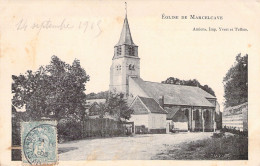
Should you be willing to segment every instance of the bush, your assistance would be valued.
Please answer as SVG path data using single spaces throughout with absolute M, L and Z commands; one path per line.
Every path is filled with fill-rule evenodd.
M 247 137 L 243 136 L 236 135 L 227 137 L 220 138 L 216 138 L 210 139 L 207 141 L 207 145 L 204 151 L 204 155 L 206 159 L 224 159 L 239 160 L 248 159 L 248 141 Z
M 240 135 L 240 136 L 244 136 L 248 137 L 248 131 L 240 131 L 235 129 L 237 128 L 234 128 L 230 129 L 225 127 L 221 129 L 221 131 L 222 133 L 229 132 L 233 134 Z
M 169 149 L 166 153 L 161 156 L 163 156 L 162 160 L 163 159 L 187 160 L 189 159 L 194 160 L 247 160 L 248 158 L 248 138 L 244 136 L 235 135 L 231 136 L 228 136 L 218 137 L 222 134 L 216 136 L 219 138 L 215 138 L 213 137 L 208 139 L 196 141 L 191 141 L 193 142 L 181 144 L 179 148 L 173 147 L 173 149 Z M 162 158 L 158 158 L 156 159 L 160 159 Z
M 212 139 L 213 138 L 221 138 L 225 135 L 224 134 L 223 132 L 219 133 L 213 133 Z
M 77 140 L 82 138 L 82 124 L 80 122 L 68 121 L 59 121 L 57 126 L 58 134 L 58 139 L 59 143 L 66 141 Z

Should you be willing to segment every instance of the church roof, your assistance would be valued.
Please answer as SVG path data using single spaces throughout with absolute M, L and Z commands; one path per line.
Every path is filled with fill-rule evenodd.
M 134 110 L 133 114 L 145 114 L 152 113 L 163 114 L 167 114 L 168 112 L 166 111 L 152 98 L 143 97 L 137 96 L 133 101 L 131 105 L 130 104 L 130 108 Z
M 207 100 L 207 98 L 211 98 L 215 99 L 215 97 L 198 87 L 191 86 L 177 85 L 169 84 L 165 84 L 153 82 L 144 81 L 140 78 L 132 77 L 131 78 L 143 91 L 147 96 L 153 98 L 158 101 L 160 97 L 164 96 L 164 104 L 174 105 L 193 106 L 195 106 L 215 107 L 214 105 Z
M 166 119 L 169 120 L 173 120 L 175 122 L 187 122 L 188 120 L 188 119 L 184 113 L 184 111 L 181 111 L 180 108 L 176 107 L 171 107 L 173 108 L 165 108 L 165 109 L 168 113 Z
M 184 113 L 184 111 L 178 110 L 174 116 L 173 115 L 172 121 L 175 122 L 188 122 L 188 118 L 187 117 Z
M 167 112 L 158 104 L 160 103 L 158 103 L 152 98 L 142 97 L 138 96 L 144 104 L 150 111 L 152 113 L 156 113 L 167 114 Z
M 168 112 L 167 117 L 167 119 L 171 120 L 175 115 L 177 112 L 178 110 L 179 112 L 180 108 L 176 107 L 169 108 L 167 107 L 164 109 Z
M 123 28 L 121 33 L 119 41 L 116 45 L 117 46 L 126 44 L 128 45 L 132 45 L 136 46 L 133 41 L 132 38 L 128 22 L 127 15 L 124 20 Z

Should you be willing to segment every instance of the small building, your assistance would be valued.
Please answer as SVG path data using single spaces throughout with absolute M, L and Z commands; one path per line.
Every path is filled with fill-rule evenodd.
M 106 100 L 107 99 L 89 99 L 91 100 L 86 100 L 87 107 L 86 112 L 87 115 L 92 118 L 96 118 L 96 117 L 98 118 L 100 114 L 100 104 L 105 104 Z
M 239 130 L 240 131 L 248 131 L 248 104 L 247 102 L 236 106 L 225 108 L 223 112 L 222 122 L 222 126 L 223 128 Z
M 136 96 L 129 108 L 134 110 L 134 111 L 129 121 L 133 121 L 134 123 L 135 129 L 135 133 L 166 133 L 166 118 L 167 112 L 152 98 Z

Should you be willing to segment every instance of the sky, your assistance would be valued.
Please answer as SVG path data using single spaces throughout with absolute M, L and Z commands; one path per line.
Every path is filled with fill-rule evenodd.
M 196 79 L 203 85 L 207 84 L 213 89 L 222 109 L 224 90 L 222 82 L 225 75 L 235 61 L 235 57 L 240 53 L 244 55 L 254 56 L 257 51 L 256 43 L 259 43 L 259 36 L 255 35 L 258 31 L 255 25 L 256 17 L 251 17 L 256 9 L 250 2 L 234 6 L 231 1 L 223 3 L 214 1 L 210 3 L 206 2 L 202 5 L 198 3 L 191 3 L 187 1 L 152 1 L 148 4 L 144 1 L 129 1 L 127 7 L 128 19 L 133 40 L 135 44 L 139 46 L 140 68 L 140 77 L 147 81 L 161 82 L 169 77 L 174 77 L 185 80 Z M 86 93 L 105 91 L 109 89 L 109 72 L 114 50 L 114 45 L 118 42 L 123 24 L 123 20 L 125 16 L 125 6 L 124 1 L 104 1 L 86 2 L 80 1 L 60 4 L 58 1 L 41 3 L 24 1 L 24 3 L 10 3 L 9 8 L 2 8 L 5 24 L 1 25 L 2 52 L 3 59 L 9 62 L 2 67 L 2 73 L 10 75 L 24 73 L 28 70 L 36 70 L 42 65 L 47 65 L 50 61 L 52 55 L 56 55 L 62 60 L 71 64 L 75 58 L 80 60 L 82 66 L 90 76 L 90 80 L 86 85 Z M 192 15 L 205 16 L 223 16 L 223 20 L 162 19 L 163 14 L 171 16 L 188 16 Z M 221 31 L 214 32 L 204 31 L 193 31 L 194 28 L 207 28 L 247 28 L 249 31 L 235 31 L 231 32 Z M 62 28 L 54 28 L 54 27 L 62 24 Z M 242 10 L 247 12 L 238 14 Z M 40 29 L 42 25 L 46 26 Z

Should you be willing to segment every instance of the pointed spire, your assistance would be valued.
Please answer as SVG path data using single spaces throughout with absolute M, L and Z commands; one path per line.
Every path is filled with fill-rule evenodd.
M 132 38 L 128 22 L 127 15 L 127 4 L 125 1 L 125 8 L 126 12 L 124 22 L 123 27 L 119 41 L 116 45 L 116 46 L 125 44 L 130 45 L 135 45 L 132 39 Z
M 127 19 L 127 3 L 125 1 L 125 16 Z
M 127 2 L 125 2 L 125 12 L 126 12 L 125 16 L 127 19 Z

